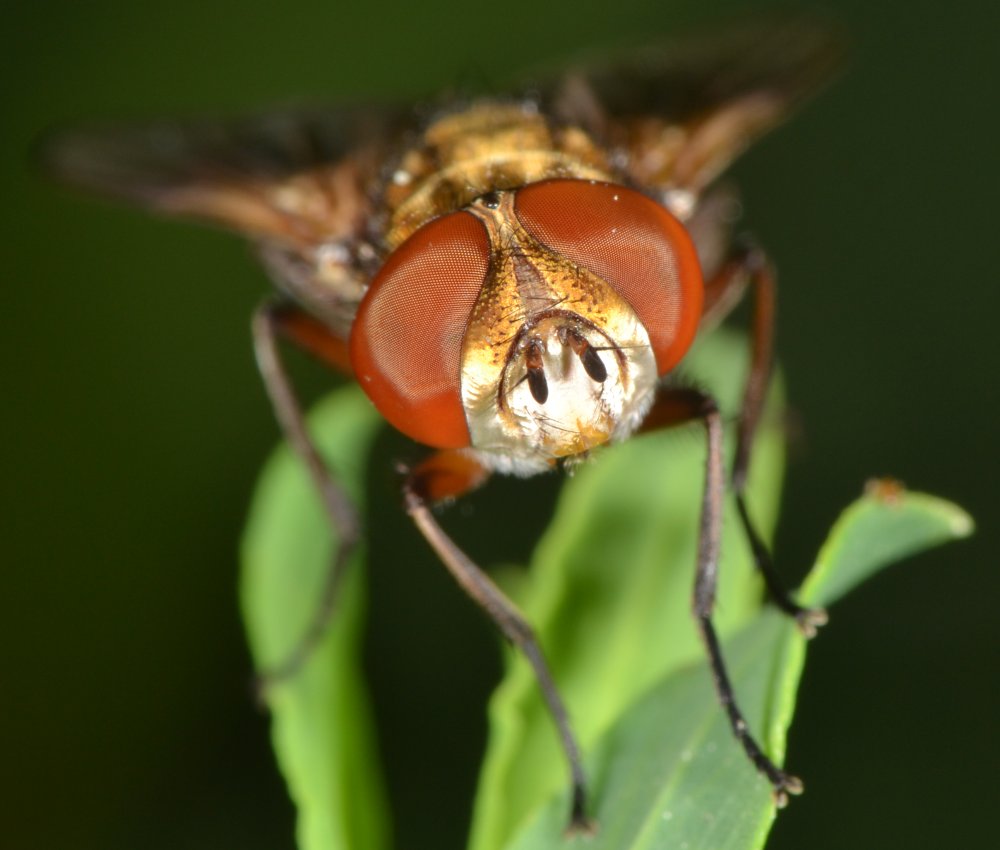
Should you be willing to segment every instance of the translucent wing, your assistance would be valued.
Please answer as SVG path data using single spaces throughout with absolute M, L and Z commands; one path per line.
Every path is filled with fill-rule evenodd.
M 581 124 L 609 144 L 623 147 L 632 155 L 630 166 L 639 184 L 701 190 L 752 141 L 781 121 L 793 107 L 831 78 L 844 61 L 846 39 L 840 30 L 823 21 L 794 19 L 786 21 L 742 26 L 708 36 L 697 36 L 634 49 L 617 61 L 600 63 L 582 60 L 556 83 L 537 86 L 546 108 L 566 123 Z
M 183 123 L 158 122 L 135 126 L 91 126 L 50 133 L 39 148 L 43 167 L 62 181 L 166 213 L 208 220 L 248 234 L 301 245 L 346 235 L 362 220 L 371 182 L 386 147 L 411 120 L 408 110 L 344 107 L 277 111 L 237 120 L 199 120 Z

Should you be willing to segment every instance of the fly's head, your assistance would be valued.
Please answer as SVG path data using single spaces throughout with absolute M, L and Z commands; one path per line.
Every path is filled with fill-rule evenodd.
M 529 474 L 633 432 L 647 412 L 658 377 L 670 370 L 690 347 L 701 315 L 702 281 L 695 249 L 683 225 L 663 207 L 637 191 L 613 183 L 576 179 L 549 179 L 511 190 L 485 193 L 464 208 L 428 221 L 388 257 L 361 304 L 351 334 L 351 356 L 360 384 L 391 424 L 418 441 L 439 448 L 471 447 L 492 468 Z

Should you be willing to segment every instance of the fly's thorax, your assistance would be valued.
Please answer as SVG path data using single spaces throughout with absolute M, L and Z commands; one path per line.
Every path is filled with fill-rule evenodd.
M 531 473 L 560 459 L 580 455 L 610 440 L 624 438 L 638 426 L 649 407 L 657 378 L 657 367 L 648 333 L 632 308 L 605 280 L 534 240 L 518 222 L 513 209 L 514 193 L 491 193 L 468 209 L 485 224 L 491 243 L 491 269 L 470 317 L 462 349 L 461 389 L 472 445 L 490 465 L 505 471 Z
M 465 207 L 487 191 L 511 189 L 552 178 L 611 180 L 614 176 L 605 151 L 578 127 L 553 125 L 530 99 L 518 102 L 483 101 L 440 117 L 425 129 L 418 143 L 403 153 L 387 181 L 383 198 L 387 217 L 385 247 L 392 251 L 430 219 Z

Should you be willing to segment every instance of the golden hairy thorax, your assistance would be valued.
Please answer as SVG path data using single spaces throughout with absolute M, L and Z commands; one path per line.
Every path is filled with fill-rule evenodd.
M 422 135 L 420 143 L 403 154 L 385 189 L 384 202 L 387 215 L 385 247 L 392 251 L 430 219 L 468 205 L 478 197 L 490 191 L 512 189 L 546 179 L 561 177 L 611 181 L 615 176 L 605 154 L 580 128 L 552 126 L 531 102 L 515 103 L 482 102 L 443 117 L 430 124 Z

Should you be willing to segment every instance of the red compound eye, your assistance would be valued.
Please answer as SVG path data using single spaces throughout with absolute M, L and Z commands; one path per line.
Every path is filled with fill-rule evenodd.
M 360 385 L 386 419 L 399 430 L 419 442 L 438 448 L 468 447 L 470 440 L 461 394 L 461 351 L 467 324 L 489 269 L 490 243 L 485 227 L 468 212 L 456 212 L 429 222 L 392 253 L 374 279 L 361 304 L 351 332 L 350 351 L 352 364 Z
M 694 338 L 702 312 L 703 288 L 701 273 L 694 245 L 684 226 L 663 207 L 636 191 L 612 184 L 560 179 L 531 184 L 517 191 L 514 208 L 521 224 L 533 238 L 608 282 L 633 308 L 650 337 L 659 373 L 664 374 L 681 360 Z

